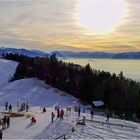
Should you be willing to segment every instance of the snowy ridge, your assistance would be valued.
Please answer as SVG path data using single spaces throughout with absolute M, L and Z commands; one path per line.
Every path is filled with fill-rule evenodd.
M 18 64 L 17 62 L 12 61 L 8 60 L 0 59 L 0 89 L 7 85 L 9 80 L 13 75 L 15 72 L 16 68 Z

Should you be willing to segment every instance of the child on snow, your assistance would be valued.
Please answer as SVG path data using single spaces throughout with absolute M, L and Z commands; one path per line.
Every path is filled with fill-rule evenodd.
M 36 122 L 36 120 L 33 116 L 31 119 L 31 124 L 35 124 Z

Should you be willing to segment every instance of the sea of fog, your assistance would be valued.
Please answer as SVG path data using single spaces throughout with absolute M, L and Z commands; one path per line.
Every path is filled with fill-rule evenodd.
M 84 66 L 89 63 L 92 68 L 100 70 L 109 71 L 109 72 L 119 74 L 121 70 L 122 71 L 123 71 L 124 76 L 128 78 L 132 78 L 133 80 L 140 81 L 140 60 L 130 60 L 114 59 L 89 59 L 81 58 L 83 59 L 79 58 L 66 58 L 68 59 L 63 59 L 63 61 L 68 62 L 72 62 L 76 64 L 80 64 L 80 65 Z

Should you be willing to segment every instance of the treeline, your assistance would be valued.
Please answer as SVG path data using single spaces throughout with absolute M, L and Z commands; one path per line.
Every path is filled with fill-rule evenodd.
M 19 64 L 12 80 L 16 80 L 27 77 L 28 78 L 32 77 L 36 77 L 39 79 L 44 81 L 44 82 L 64 91 L 79 98 L 80 99 L 85 102 L 90 103 L 94 100 L 102 100 L 104 101 L 106 106 L 105 107 L 109 109 L 122 110 L 133 113 L 136 112 L 138 113 L 140 110 L 140 83 L 138 83 L 132 80 L 133 79 L 128 79 L 123 76 L 123 71 L 122 73 L 121 71 L 119 75 L 113 74 L 111 74 L 108 72 L 96 70 L 91 68 L 89 64 L 88 63 L 85 67 L 71 63 L 66 63 L 62 61 L 63 60 L 58 61 L 55 54 L 52 55 L 48 58 L 38 58 L 40 57 L 31 58 L 26 56 L 15 54 L 5 54 L 3 57 L 7 59 L 14 60 L 19 62 Z

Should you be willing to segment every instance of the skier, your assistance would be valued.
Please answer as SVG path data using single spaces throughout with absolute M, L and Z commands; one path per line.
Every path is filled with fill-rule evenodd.
M 3 133 L 1 129 L 0 130 L 0 140 L 2 140 L 2 137 Z
M 94 112 L 92 108 L 90 112 L 91 116 L 91 119 L 93 119 Z
M 8 129 L 10 126 L 10 118 L 11 117 L 7 116 L 6 120 L 7 126 Z
M 79 106 L 78 111 L 78 115 L 80 118 L 80 114 L 81 110 Z
M 60 116 L 60 111 L 58 106 L 57 111 L 57 118 L 61 117 Z
M 43 113 L 46 112 L 46 108 L 44 107 L 43 109 Z
M 51 116 L 52 122 L 53 122 L 55 115 L 52 111 Z
M 9 108 L 9 112 L 12 112 L 12 105 L 10 103 Z
M 8 108 L 8 102 L 6 100 L 5 106 L 5 110 L 9 109 Z
M 62 110 L 61 108 L 60 115 L 60 119 L 63 120 L 64 112 L 63 108 Z

